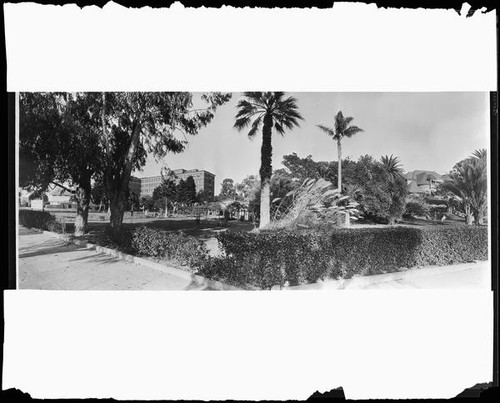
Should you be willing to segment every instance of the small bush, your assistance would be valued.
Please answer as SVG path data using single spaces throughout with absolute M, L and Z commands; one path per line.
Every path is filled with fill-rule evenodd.
M 121 250 L 125 252 L 132 252 L 132 230 L 124 227 L 120 227 L 119 229 L 114 229 L 109 225 L 105 227 L 103 232 L 99 234 L 95 240 L 99 245 L 107 247 L 114 248 Z
M 327 278 L 349 278 L 355 275 L 368 275 L 389 272 L 419 266 L 442 265 L 487 259 L 487 227 L 460 226 L 456 227 L 415 228 L 405 227 L 312 230 L 300 231 L 263 231 L 256 233 L 248 233 L 228 231 L 216 235 L 227 257 L 211 261 L 200 270 L 200 274 L 238 286 L 251 285 L 266 289 L 276 286 L 304 284 Z
M 425 202 L 421 201 L 410 201 L 406 203 L 405 210 L 403 216 L 408 217 L 417 216 L 424 217 L 429 214 L 429 207 Z
M 37 228 L 37 229 L 61 233 L 63 232 L 63 228 L 61 223 L 56 220 L 55 216 L 45 211 L 21 210 L 19 212 L 19 224 L 28 228 Z

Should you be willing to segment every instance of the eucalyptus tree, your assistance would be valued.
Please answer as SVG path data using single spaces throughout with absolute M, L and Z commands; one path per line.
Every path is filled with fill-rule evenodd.
M 304 120 L 298 111 L 297 100 L 291 96 L 286 97 L 285 92 L 244 92 L 243 97 L 237 104 L 237 111 L 235 119 L 234 127 L 240 131 L 250 126 L 248 136 L 252 138 L 262 129 L 261 164 L 260 170 L 261 188 L 260 219 L 259 228 L 262 228 L 270 222 L 270 184 L 272 173 L 272 137 L 273 129 L 279 134 L 283 136 L 286 130 L 290 130 L 299 125 L 299 120 Z
M 196 135 L 199 130 L 210 123 L 218 107 L 227 102 L 231 97 L 231 93 L 211 93 L 201 95 L 202 99 L 208 105 L 204 108 L 193 108 L 193 94 L 188 92 L 116 92 L 102 94 L 102 127 L 101 146 L 106 157 L 103 161 L 102 171 L 110 204 L 110 223 L 112 228 L 117 229 L 121 226 L 126 204 L 126 191 L 133 170 L 139 170 L 145 165 L 147 156 L 151 155 L 158 159 L 162 159 L 169 153 L 181 153 L 188 143 L 187 135 Z
M 344 117 L 342 111 L 340 111 L 335 115 L 334 122 L 334 127 L 328 127 L 320 124 L 316 126 L 330 136 L 337 143 L 338 163 L 338 188 L 341 193 L 342 189 L 341 186 L 342 184 L 342 170 L 341 166 L 342 158 L 342 139 L 351 137 L 360 132 L 364 130 L 356 126 L 350 126 L 350 124 L 353 120 L 353 117 Z
M 98 174 L 103 156 L 99 147 L 100 127 L 98 93 L 21 93 L 20 98 L 19 168 L 19 186 L 45 191 L 52 186 L 61 188 L 73 194 L 77 205 L 75 224 L 75 235 L 82 235 L 86 232 L 91 195 L 92 181 Z

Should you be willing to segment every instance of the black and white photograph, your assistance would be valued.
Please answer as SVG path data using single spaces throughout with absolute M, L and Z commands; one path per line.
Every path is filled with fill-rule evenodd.
M 116 400 L 306 400 L 323 397 L 354 399 L 405 399 L 450 398 L 483 391 L 498 384 L 497 364 L 493 360 L 497 326 L 494 303 L 498 280 L 497 206 L 498 126 L 495 10 L 464 4 L 449 8 L 398 8 L 352 2 L 296 7 L 221 5 L 217 8 L 176 2 L 159 7 L 148 5 L 131 7 L 110 1 L 99 5 L 5 3 L 9 158 L 9 286 L 4 292 L 3 392 L 39 399 L 112 398 Z
M 235 93 L 146 92 L 58 93 L 20 93 L 19 98 L 19 289 L 120 290 L 210 290 L 327 289 L 490 288 L 490 266 L 488 262 L 488 148 L 490 124 L 490 94 L 478 92 L 460 93 L 293 93 L 267 91 Z

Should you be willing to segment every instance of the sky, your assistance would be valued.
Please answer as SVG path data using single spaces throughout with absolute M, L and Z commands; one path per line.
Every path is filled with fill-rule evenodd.
M 273 132 L 273 169 L 284 168 L 281 164 L 283 156 L 294 152 L 301 157 L 311 156 L 316 161 L 337 161 L 336 143 L 315 125 L 320 124 L 333 127 L 334 116 L 340 109 L 345 116 L 354 117 L 352 124 L 365 130 L 350 138 L 344 139 L 342 143 L 343 158 L 357 159 L 366 153 L 378 159 L 383 155 L 393 155 L 399 158 L 406 173 L 416 169 L 432 170 L 442 174 L 449 172 L 455 163 L 471 155 L 473 151 L 482 148 L 489 149 L 489 94 L 480 92 L 445 92 L 423 93 L 418 92 L 392 93 L 359 92 L 355 93 L 302 92 L 286 94 L 296 97 L 299 111 L 304 118 L 299 127 L 289 131 L 283 136 Z M 189 136 L 187 149 L 181 154 L 169 153 L 163 160 L 157 161 L 151 156 L 142 171 L 133 174 L 140 177 L 159 175 L 162 165 L 174 169 L 203 169 L 216 175 L 215 194 L 219 193 L 221 181 L 225 178 L 231 178 L 237 183 L 250 174 L 258 175 L 260 164 L 261 133 L 249 140 L 246 131 L 239 132 L 233 128 L 236 105 L 241 97 L 241 93 L 233 93 L 232 100 L 218 109 L 212 122 L 195 136 Z M 193 107 L 203 106 L 197 99 L 200 94 L 195 94 L 196 101 Z

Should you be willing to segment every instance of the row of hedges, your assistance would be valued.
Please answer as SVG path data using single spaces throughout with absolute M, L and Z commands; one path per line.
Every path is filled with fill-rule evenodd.
M 23 210 L 19 210 L 19 224 L 25 227 L 30 228 L 37 228 L 37 229 L 61 233 L 63 232 L 63 228 L 61 223 L 56 220 L 55 216 L 54 216 L 48 212 L 43 211 Z
M 225 252 L 225 257 L 212 259 L 200 269 L 200 274 L 221 281 L 240 286 L 251 285 L 266 289 L 278 285 L 296 285 L 314 282 L 320 279 L 331 278 L 349 278 L 356 274 L 361 275 L 377 274 L 420 266 L 456 264 L 476 260 L 487 260 L 487 251 L 488 237 L 486 227 L 470 226 L 427 228 L 392 227 L 387 228 L 336 229 L 321 232 L 317 231 L 283 231 L 252 233 L 232 232 L 228 231 L 217 235 L 220 244 Z

